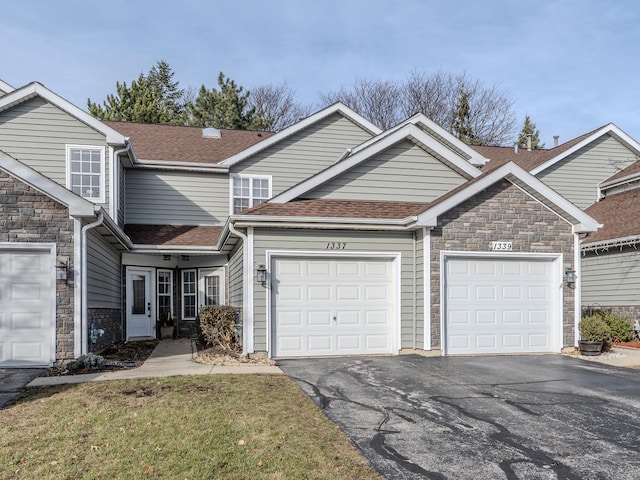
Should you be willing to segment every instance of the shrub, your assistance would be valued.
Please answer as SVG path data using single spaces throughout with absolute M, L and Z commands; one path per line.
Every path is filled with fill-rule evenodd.
M 579 330 L 582 341 L 603 341 L 610 338 L 610 330 L 608 325 L 600 315 L 595 314 L 583 317 L 579 324 Z
M 625 342 L 633 340 L 633 325 L 629 320 L 614 313 L 609 310 L 603 313 L 602 317 L 609 327 L 610 331 L 610 340 L 617 342 Z
M 86 370 L 87 371 L 97 371 L 101 370 L 104 366 L 105 361 L 104 357 L 92 353 L 88 353 L 80 356 L 79 358 L 68 363 L 66 367 L 69 372 L 74 372 Z
M 236 312 L 234 308 L 230 306 L 206 306 L 200 308 L 198 315 L 198 327 L 201 339 L 208 346 L 219 348 L 227 352 L 234 353 L 241 353 L 242 350 L 240 340 L 236 333 Z

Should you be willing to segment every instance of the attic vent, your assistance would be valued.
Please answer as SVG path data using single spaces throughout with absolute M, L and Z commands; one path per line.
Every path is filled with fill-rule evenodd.
M 221 131 L 218 129 L 210 127 L 211 128 L 203 128 L 202 130 L 202 134 L 203 138 L 221 138 Z

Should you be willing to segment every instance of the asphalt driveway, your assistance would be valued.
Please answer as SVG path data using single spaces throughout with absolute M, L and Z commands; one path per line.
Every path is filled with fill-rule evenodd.
M 592 363 L 557 355 L 484 357 L 425 357 L 411 356 L 284 360 L 278 363 L 350 438 L 381 474 L 393 479 L 634 479 L 640 478 L 640 371 Z
M 4 408 L 6 404 L 20 393 L 25 387 L 29 383 L 34 379 L 45 374 L 47 370 L 46 368 L 0 368 L 0 408 Z

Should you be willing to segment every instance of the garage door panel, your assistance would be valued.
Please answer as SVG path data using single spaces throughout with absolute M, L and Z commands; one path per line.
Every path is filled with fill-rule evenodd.
M 11 254 L 9 258 L 9 273 L 12 275 L 26 274 L 41 273 L 48 273 L 48 259 L 45 255 L 21 254 Z
M 445 295 L 445 347 L 448 354 L 550 352 L 554 350 L 553 339 L 554 325 L 552 321 L 554 308 L 553 281 L 554 264 L 552 260 L 476 258 L 448 258 L 446 262 Z M 491 299 L 492 288 L 498 293 Z M 469 276 L 463 272 L 473 272 Z M 471 295 L 464 294 L 471 291 Z
M 273 324 L 273 355 L 282 357 L 323 355 L 339 355 L 392 353 L 393 346 L 394 320 L 393 268 L 391 260 L 345 259 L 274 259 L 274 272 L 281 272 L 280 263 L 287 262 L 287 272 L 299 271 L 298 275 L 287 274 L 275 277 L 272 296 Z M 329 271 L 331 276 L 327 278 L 306 274 L 315 271 Z M 299 268 L 292 268 L 291 262 L 299 263 Z M 293 296 L 290 291 L 302 292 Z M 285 323 L 282 315 L 289 319 Z
M 331 265 L 327 262 L 314 262 L 306 265 L 308 273 L 308 275 L 312 275 L 318 277 L 330 277 L 332 272 Z

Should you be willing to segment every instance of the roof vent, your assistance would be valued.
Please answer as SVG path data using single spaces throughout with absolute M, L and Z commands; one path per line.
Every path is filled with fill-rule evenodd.
M 211 127 L 207 128 L 203 128 L 202 130 L 202 134 L 203 138 L 221 138 L 221 131 L 218 129 Z
M 554 147 L 557 147 L 559 143 L 559 135 L 555 135 L 553 136 L 554 142 Z

